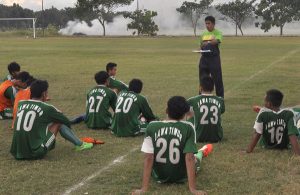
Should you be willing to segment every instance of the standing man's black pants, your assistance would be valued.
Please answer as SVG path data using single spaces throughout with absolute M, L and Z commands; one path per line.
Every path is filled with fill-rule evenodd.
M 199 65 L 199 80 L 201 83 L 201 78 L 203 78 L 205 76 L 210 76 L 213 78 L 215 85 L 216 91 L 216 95 L 224 98 L 224 89 L 222 77 L 222 73 L 220 56 L 218 55 L 216 56 L 201 56 L 201 57 Z

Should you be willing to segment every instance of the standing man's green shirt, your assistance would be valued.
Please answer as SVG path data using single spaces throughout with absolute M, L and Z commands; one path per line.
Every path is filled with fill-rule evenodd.
M 111 76 L 109 79 L 109 83 L 108 87 L 114 90 L 115 89 L 117 89 L 118 92 L 123 91 L 123 90 L 128 91 L 128 86 L 124 83 L 123 82 L 118 80 L 114 77 Z

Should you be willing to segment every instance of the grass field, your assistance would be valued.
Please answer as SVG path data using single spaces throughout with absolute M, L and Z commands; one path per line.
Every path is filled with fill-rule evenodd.
M 224 140 L 215 146 L 213 154 L 202 161 L 202 168 L 197 178 L 197 188 L 212 194 L 300 194 L 300 158 L 294 157 L 289 150 L 273 151 L 256 148 L 253 154 L 247 155 L 240 153 L 249 143 L 256 114 L 250 110 L 253 104 L 262 104 L 265 90 L 276 87 L 285 93 L 284 106 L 299 105 L 300 38 L 267 38 L 229 38 L 225 37 L 221 50 L 223 74 L 225 89 L 226 112 L 223 116 Z M 107 62 L 112 61 L 118 63 L 118 78 L 127 83 L 133 78 L 141 78 L 144 83 L 143 93 L 147 98 L 155 113 L 161 118 L 165 117 L 166 102 L 170 96 L 181 95 L 188 98 L 198 93 L 198 64 L 199 56 L 190 51 L 197 48 L 197 39 L 192 37 L 158 38 L 61 38 L 40 39 L 0 38 L 0 75 L 6 76 L 7 72 L 6 67 L 9 62 L 16 61 L 22 65 L 22 70 L 28 71 L 36 77 L 49 80 L 50 85 L 49 94 L 51 98 L 51 103 L 63 111 L 67 116 L 72 117 L 84 112 L 85 108 L 85 92 L 95 85 L 93 78 L 95 71 L 104 70 Z M 62 194 L 95 173 L 93 178 L 84 182 L 80 188 L 74 190 L 71 194 L 129 194 L 132 190 L 141 186 L 143 155 L 140 151 L 143 137 L 127 138 L 116 138 L 108 131 L 98 131 L 88 130 L 83 123 L 73 127 L 78 137 L 89 136 L 103 139 L 106 143 L 89 151 L 75 152 L 72 145 L 59 136 L 55 149 L 48 154 L 45 159 L 36 161 L 16 161 L 9 152 L 13 132 L 9 128 L 11 121 L 0 121 L 0 194 Z M 187 184 L 175 185 L 160 185 L 152 181 L 149 194 L 189 194 Z

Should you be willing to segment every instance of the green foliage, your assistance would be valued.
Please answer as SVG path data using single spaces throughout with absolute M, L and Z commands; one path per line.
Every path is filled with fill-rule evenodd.
M 252 16 L 255 9 L 253 5 L 253 4 L 255 1 L 256 0 L 252 0 L 248 2 L 247 0 L 235 0 L 235 1 L 223 4 L 220 4 L 216 6 L 216 9 L 221 13 L 231 19 L 231 20 L 236 26 L 236 37 L 237 35 L 237 29 L 238 27 L 240 31 L 243 36 L 242 26 L 246 19 Z
M 182 3 L 181 7 L 177 8 L 176 10 L 180 13 L 189 18 L 192 24 L 193 30 L 194 30 L 194 34 L 196 37 L 196 32 L 199 19 L 205 14 L 206 14 L 205 12 L 211 5 L 213 1 L 214 0 L 200 0 L 199 3 L 195 0 L 195 2 L 190 2 L 186 1 Z
M 98 20 L 102 26 L 103 30 L 103 36 L 107 35 L 106 34 L 106 23 L 113 22 L 113 18 L 118 13 L 115 13 L 116 8 L 117 8 L 124 5 L 130 5 L 133 0 L 78 0 L 76 6 L 77 11 L 76 12 L 78 17 L 83 20 L 87 22 L 90 26 L 90 21 L 94 19 L 98 19 Z
M 153 17 L 157 16 L 157 12 L 144 9 L 145 10 L 137 10 L 133 12 L 126 12 L 122 15 L 124 15 L 124 18 L 128 18 L 132 19 L 132 22 L 127 25 L 128 27 L 128 29 L 133 29 L 137 30 L 138 35 L 145 35 L 154 36 L 159 29 L 158 27 L 153 20 Z
M 262 29 L 266 32 L 272 28 L 274 26 L 279 27 L 280 29 L 280 35 L 283 35 L 283 28 L 286 23 L 290 23 L 294 20 L 300 20 L 300 4 L 299 0 L 261 0 L 257 7 L 256 13 L 257 15 L 262 17 L 264 21 L 261 24 L 261 29 Z

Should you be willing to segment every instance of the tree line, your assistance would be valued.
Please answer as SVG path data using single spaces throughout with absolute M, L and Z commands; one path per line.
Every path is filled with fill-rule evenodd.
M 41 11 L 33 11 L 29 9 L 25 9 L 15 3 L 11 6 L 6 6 L 0 3 L 0 18 L 37 18 L 36 24 L 37 28 L 45 28 L 50 25 L 54 26 L 58 29 L 66 27 L 68 21 L 76 19 L 87 22 L 90 26 L 92 20 L 97 19 L 100 23 L 103 29 L 103 36 L 106 36 L 106 25 L 114 21 L 115 16 L 122 16 L 132 21 L 127 25 L 128 29 L 134 30 L 134 34 L 141 35 L 148 35 L 153 36 L 159 31 L 159 27 L 155 23 L 154 18 L 159 14 L 155 11 L 145 9 L 143 10 L 137 9 L 131 12 L 118 12 L 118 8 L 130 5 L 135 0 L 78 0 L 74 8 L 67 8 L 59 10 L 54 7 Z M 193 1 L 185 1 L 176 10 L 181 16 L 183 20 L 186 20 L 191 26 L 196 37 L 199 25 L 199 20 L 207 14 L 214 13 L 217 15 L 217 19 L 232 22 L 235 26 L 235 32 L 238 36 L 238 31 L 244 36 L 243 27 L 249 25 L 249 21 L 256 26 L 267 32 L 273 27 L 280 27 L 280 35 L 283 35 L 283 29 L 286 24 L 291 22 L 300 20 L 300 0 L 261 0 L 258 4 L 256 0 L 236 0 L 221 4 L 213 5 L 213 0 L 195 0 Z M 30 27 L 31 24 L 25 21 L 0 21 L 0 29 L 21 28 Z

